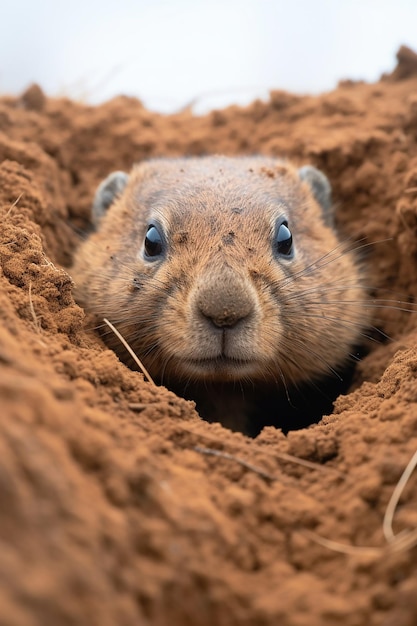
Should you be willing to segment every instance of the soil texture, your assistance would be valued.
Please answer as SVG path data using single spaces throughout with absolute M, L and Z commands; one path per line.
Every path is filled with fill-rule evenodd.
M 36 84 L 19 97 L 0 98 L 0 622 L 1 626 L 139 626 L 249 625 L 272 626 L 412 626 L 417 623 L 417 553 L 412 533 L 417 526 L 417 476 L 411 476 L 387 531 L 382 524 L 390 497 L 417 444 L 417 182 L 417 55 L 401 47 L 396 69 L 375 84 L 342 81 L 334 91 L 318 96 L 298 96 L 275 90 L 267 102 L 257 101 L 247 108 L 231 107 L 198 118 L 188 110 L 166 116 L 147 111 L 138 100 L 122 96 L 96 107 L 64 99 L 48 99 Z M 73 298 L 70 267 L 79 232 L 87 226 L 92 198 L 97 184 L 110 172 L 154 156 L 214 154 L 268 154 L 318 166 L 332 182 L 338 224 L 348 236 L 365 243 L 375 307 L 375 326 L 387 336 L 372 335 L 349 392 L 336 400 L 333 413 L 308 428 L 284 433 L 269 426 L 254 440 L 201 420 L 191 403 L 143 380 L 142 374 L 128 370 L 104 345 Z

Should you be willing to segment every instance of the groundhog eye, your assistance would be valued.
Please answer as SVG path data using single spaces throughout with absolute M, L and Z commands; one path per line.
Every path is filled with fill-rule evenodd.
M 286 221 L 283 221 L 279 226 L 276 234 L 275 241 L 275 248 L 277 253 L 282 256 L 288 257 L 292 257 L 293 253 L 293 240 L 291 232 Z
M 144 244 L 145 254 L 146 257 L 155 257 L 161 255 L 163 251 L 163 239 L 158 229 L 155 225 L 150 225 L 147 231 Z

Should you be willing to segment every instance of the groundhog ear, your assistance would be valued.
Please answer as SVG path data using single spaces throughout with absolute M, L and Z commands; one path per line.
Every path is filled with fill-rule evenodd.
M 103 216 L 114 201 L 116 197 L 122 193 L 127 184 L 129 177 L 125 172 L 119 171 L 115 171 L 108 176 L 98 187 L 93 201 L 92 212 L 92 219 L 94 226 L 97 226 Z
M 334 224 L 334 219 L 331 192 L 331 186 L 329 181 L 324 174 L 313 166 L 308 165 L 300 168 L 298 171 L 300 179 L 308 183 L 312 191 L 313 195 L 322 208 L 325 221 L 328 225 L 333 226 Z

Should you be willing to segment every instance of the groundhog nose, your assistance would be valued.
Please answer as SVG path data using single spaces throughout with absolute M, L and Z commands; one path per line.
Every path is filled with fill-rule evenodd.
M 228 268 L 223 270 L 212 275 L 201 283 L 197 291 L 196 305 L 198 309 L 204 317 L 210 320 L 218 328 L 232 327 L 240 321 L 250 316 L 254 309 L 254 299 L 249 286 L 245 283 L 244 279 Z

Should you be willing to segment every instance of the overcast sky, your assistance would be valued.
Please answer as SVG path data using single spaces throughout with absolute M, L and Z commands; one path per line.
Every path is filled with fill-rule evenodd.
M 341 78 L 376 80 L 382 72 L 391 70 L 395 62 L 395 53 L 402 42 L 417 50 L 417 0 L 116 0 L 74 0 L 62 4 L 54 0 L 3 0 L 0 23 L 0 93 L 18 93 L 32 82 L 38 82 L 49 95 L 65 95 L 95 103 L 119 94 L 135 95 L 153 110 L 174 111 L 198 97 L 197 110 L 238 102 L 245 103 L 275 87 L 301 93 L 331 90 Z

